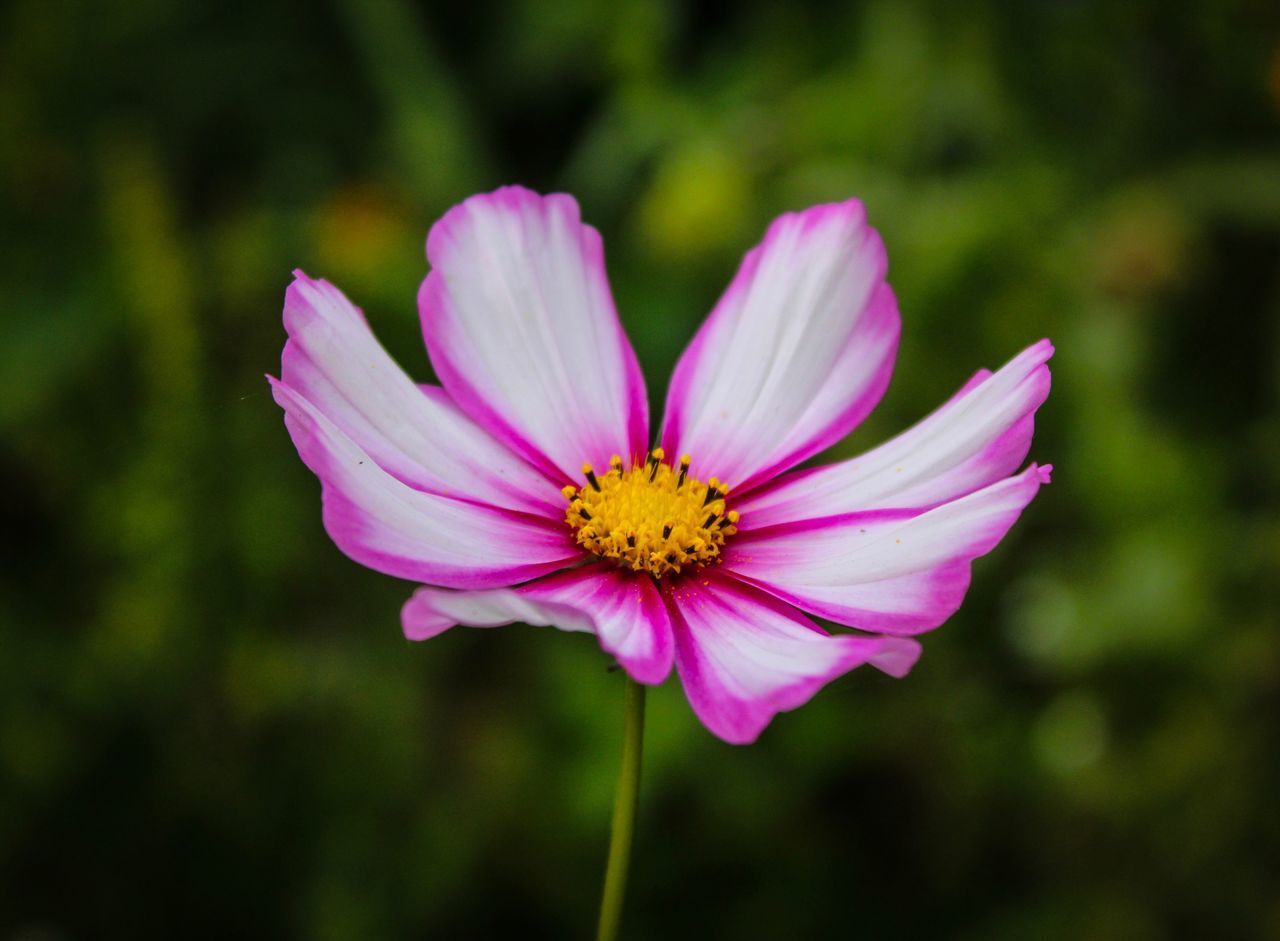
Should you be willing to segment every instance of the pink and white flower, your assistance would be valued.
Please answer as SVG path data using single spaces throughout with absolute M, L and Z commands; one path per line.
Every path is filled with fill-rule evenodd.
M 865 662 L 896 677 L 909 672 L 921 650 L 913 636 L 941 625 L 959 606 L 969 584 L 971 561 L 994 548 L 1049 476 L 1049 465 L 1018 469 L 1030 448 L 1035 411 L 1048 395 L 1050 342 L 1033 344 L 995 373 L 980 371 L 939 409 L 902 435 L 854 459 L 800 471 L 792 468 L 842 439 L 872 411 L 889 383 L 901 329 L 883 244 L 857 201 L 819 206 L 775 219 L 680 359 L 671 382 L 657 448 L 652 448 L 646 390 L 638 362 L 618 319 L 605 272 L 602 242 L 571 197 L 507 187 L 453 207 L 432 229 L 426 245 L 431 268 L 418 296 L 423 334 L 441 386 L 417 385 L 387 356 L 357 309 L 332 284 L 298 273 L 286 296 L 282 376 L 270 380 L 301 458 L 322 481 L 324 526 L 343 553 L 374 570 L 423 583 L 402 609 L 406 636 L 426 640 L 457 624 L 486 628 L 516 622 L 589 632 L 639 683 L 661 684 L 675 666 L 695 713 L 712 732 L 731 743 L 752 742 L 778 712 L 797 708 L 830 680 Z M 830 635 L 809 614 L 858 630 Z

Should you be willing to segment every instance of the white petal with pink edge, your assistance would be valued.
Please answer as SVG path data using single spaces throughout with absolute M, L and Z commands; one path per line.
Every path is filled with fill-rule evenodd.
M 582 223 L 577 203 L 568 195 L 541 196 L 520 187 L 507 187 L 468 199 L 448 212 L 431 230 L 426 248 L 432 269 L 420 291 L 419 302 L 425 340 L 436 373 L 462 409 L 493 434 L 544 469 L 567 480 L 578 480 L 583 461 L 605 467 L 613 453 L 628 459 L 645 451 L 648 440 L 648 415 L 645 388 L 635 355 L 618 319 L 605 272 L 602 241 L 596 230 Z
M 714 572 L 680 582 L 668 590 L 676 645 L 676 666 L 694 713 L 714 734 L 732 744 L 752 743 L 778 712 L 793 710 L 807 702 L 825 683 L 867 662 L 891 675 L 902 676 L 912 668 L 919 654 L 920 646 L 909 638 L 827 634 L 794 609 L 760 591 Z
M 390 357 L 371 332 L 361 312 L 333 285 L 298 272 L 285 297 L 284 320 L 289 336 L 282 360 L 282 380 L 337 426 L 389 474 L 418 489 L 559 518 L 564 511 L 557 485 L 466 417 L 439 387 L 418 387 Z
M 914 633 L 935 628 L 957 610 L 969 585 L 970 561 L 993 550 L 1049 476 L 1051 465 L 1032 465 L 1024 472 L 930 510 L 876 510 L 784 524 L 739 535 L 726 549 L 723 564 L 727 569 L 808 612 L 862 629 L 892 633 Z
M 673 659 L 672 631 L 666 607 L 653 581 L 646 576 L 599 563 L 561 572 L 515 589 L 461 592 L 430 588 L 420 588 L 403 608 L 402 620 L 406 636 L 415 641 L 430 638 L 457 624 L 478 627 L 494 627 L 517 622 L 597 634 L 602 648 L 611 653 L 635 680 L 648 684 L 660 684 L 671 671 Z
M 835 443 L 864 419 L 883 395 L 891 374 L 901 326 L 896 301 L 884 279 L 888 262 L 880 236 L 866 224 L 863 206 L 856 200 L 782 216 L 773 222 L 760 245 L 748 253 L 729 287 L 676 366 L 668 394 L 662 442 L 669 455 L 691 454 L 695 477 L 718 476 L 740 493 Z
M 388 473 L 336 425 L 296 391 L 273 378 L 275 400 L 285 409 L 287 426 L 302 459 L 323 483 L 323 516 L 326 529 L 343 553 L 374 570 L 420 582 L 459 588 L 489 588 L 519 583 L 575 562 L 583 556 L 568 537 L 563 524 L 490 506 L 468 503 L 414 489 Z
M 1046 400 L 1051 382 L 1047 362 L 1055 350 L 1045 339 L 1025 350 L 994 374 L 981 372 L 944 405 L 904 433 L 869 452 L 849 460 L 787 475 L 753 492 L 733 505 L 742 515 L 739 530 L 749 530 L 795 520 L 892 507 L 926 508 L 957 498 L 1012 474 L 1023 463 L 1030 446 L 1036 409 Z

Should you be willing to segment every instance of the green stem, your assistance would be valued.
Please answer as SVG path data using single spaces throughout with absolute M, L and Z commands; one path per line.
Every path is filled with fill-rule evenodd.
M 618 935 L 625 892 L 638 801 L 644 725 L 645 687 L 628 676 L 626 682 L 624 743 L 621 768 L 615 797 L 610 844 L 596 941 L 615 941 Z

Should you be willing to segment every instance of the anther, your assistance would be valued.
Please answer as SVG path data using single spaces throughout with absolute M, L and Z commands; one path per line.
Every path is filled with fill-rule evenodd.
M 702 525 L 702 528 L 709 528 L 719 515 L 718 513 L 712 512 L 707 518 Z
M 584 507 L 578 509 L 578 513 L 581 518 L 585 520 L 591 520 L 592 517 L 588 510 Z
M 649 468 L 649 473 L 648 480 L 652 483 L 655 479 L 657 471 L 664 456 L 664 452 L 662 448 L 655 448 L 650 452 L 648 460 Z
M 664 526 L 663 533 L 663 538 L 665 539 L 669 538 L 673 527 L 669 524 Z
M 623 463 L 622 459 L 620 455 L 614 454 L 610 460 L 610 465 L 613 470 L 620 471 Z
M 566 485 L 561 491 L 563 496 L 567 499 L 571 500 L 575 499 L 577 492 L 577 488 L 571 485 Z
M 590 463 L 584 463 L 582 467 L 582 471 L 592 488 L 598 492 L 601 492 L 601 487 Z
M 681 488 L 687 476 L 691 462 L 691 456 L 685 453 L 680 460 L 680 467 L 676 487 L 677 490 Z

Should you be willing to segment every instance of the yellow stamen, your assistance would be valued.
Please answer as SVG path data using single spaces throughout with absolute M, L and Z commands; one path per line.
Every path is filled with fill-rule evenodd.
M 582 466 L 588 485 L 581 488 L 567 486 L 561 491 L 570 502 L 565 519 L 576 532 L 576 543 L 601 558 L 614 560 L 620 565 L 658 577 L 715 562 L 727 537 L 734 535 L 740 516 L 736 510 L 726 511 L 725 498 L 729 488 L 714 477 L 706 484 L 688 475 L 690 456 L 683 455 L 677 469 L 664 462 L 664 451 L 657 447 L 643 461 L 624 469 L 621 457 L 613 456 L 608 474 L 596 475 L 589 464 Z

